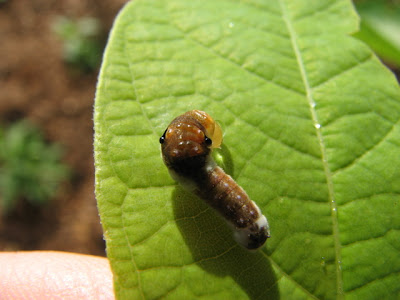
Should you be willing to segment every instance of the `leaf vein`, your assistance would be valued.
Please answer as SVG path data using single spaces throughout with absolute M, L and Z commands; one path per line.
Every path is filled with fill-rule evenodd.
M 288 275 L 273 259 L 268 256 L 265 252 L 261 251 L 261 252 L 265 257 L 266 259 L 270 260 L 272 265 L 284 276 L 296 286 L 306 294 L 312 298 L 314 299 L 318 299 L 315 295 L 311 294 L 311 292 L 307 290 L 298 282 L 293 279 L 293 277 Z
M 344 166 L 336 170 L 332 173 L 334 177 L 338 172 L 339 172 L 343 171 L 352 167 L 353 166 L 357 165 L 357 163 L 361 161 L 361 160 L 375 149 L 385 142 L 388 137 L 394 130 L 397 124 L 399 124 L 400 120 L 400 118 L 396 123 L 391 126 L 390 130 L 389 130 L 382 136 L 380 140 L 371 147 L 367 149 L 360 155 L 354 159 Z
M 285 90 L 293 92 L 300 95 L 305 95 L 299 91 L 295 89 L 290 88 L 287 86 L 282 85 L 278 83 L 261 76 L 261 75 L 246 68 L 245 68 L 236 62 L 225 57 L 220 54 L 199 41 L 194 39 L 187 34 L 180 28 L 175 24 L 174 24 L 177 29 L 180 30 L 186 39 L 203 48 L 207 51 L 211 53 L 215 56 L 231 64 L 245 72 L 263 81 L 263 82 L 267 82 Z
M 298 65 L 306 92 L 306 94 L 312 118 L 320 146 L 322 158 L 322 162 L 327 182 L 330 203 L 332 215 L 333 232 L 336 258 L 336 290 L 338 298 L 343 298 L 343 281 L 341 268 L 340 264 L 341 260 L 341 248 L 339 236 L 339 231 L 337 210 L 331 171 L 330 171 L 327 159 L 326 148 L 323 139 L 320 127 L 317 115 L 315 108 L 315 101 L 313 98 L 312 89 L 310 85 L 301 52 L 298 43 L 298 37 L 289 15 L 289 13 L 284 0 L 278 0 L 282 11 L 282 15 L 288 30 L 292 44 L 293 50 L 296 56 Z
M 321 87 L 323 85 L 328 83 L 336 78 L 345 74 L 356 68 L 361 66 L 372 59 L 374 57 L 371 53 L 361 60 L 356 62 L 355 64 L 351 65 L 344 69 L 340 69 L 340 72 L 337 73 L 330 76 L 324 80 L 312 87 L 314 89 Z

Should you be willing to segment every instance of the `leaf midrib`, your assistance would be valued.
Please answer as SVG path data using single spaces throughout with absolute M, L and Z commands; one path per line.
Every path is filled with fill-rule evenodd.
M 328 188 L 328 195 L 331 208 L 331 213 L 333 228 L 333 232 L 336 261 L 335 259 L 336 269 L 336 281 L 337 295 L 338 299 L 343 299 L 343 281 L 341 267 L 341 251 L 340 253 L 341 245 L 339 238 L 339 233 L 337 211 L 331 170 L 330 170 L 327 157 L 326 150 L 321 131 L 320 125 L 315 108 L 315 102 L 312 95 L 312 89 L 309 83 L 307 75 L 299 47 L 297 43 L 297 36 L 293 27 L 283 0 L 278 0 L 282 11 L 282 17 L 287 27 L 295 55 L 306 92 L 306 98 L 307 98 L 312 119 L 316 132 L 320 147 L 322 163 Z M 213 54 L 222 59 L 234 64 L 242 69 L 242 70 L 255 76 L 263 81 L 267 81 L 272 84 L 274 84 L 286 89 L 288 88 L 277 84 L 277 82 L 269 81 L 259 75 L 249 70 L 245 69 L 236 63 L 224 57 L 213 51 Z M 200 43 L 196 43 L 209 51 L 212 50 Z M 298 93 L 295 89 L 290 91 Z M 177 29 L 180 29 L 172 23 Z M 165 12 L 169 12 L 167 8 Z M 287 275 L 289 279 L 291 277 Z
M 339 233 L 337 213 L 337 206 L 335 200 L 335 196 L 331 170 L 330 170 L 327 158 L 326 149 L 319 124 L 317 113 L 315 109 L 315 103 L 312 92 L 312 89 L 309 83 L 307 74 L 300 50 L 297 42 L 298 38 L 293 26 L 286 6 L 285 5 L 284 0 L 279 0 L 282 13 L 282 17 L 286 25 L 288 31 L 295 56 L 298 64 L 301 77 L 303 82 L 312 119 L 316 132 L 321 152 L 322 162 L 328 188 L 328 193 L 331 211 L 336 260 L 336 285 L 338 299 L 343 298 L 343 282 L 342 273 L 340 265 L 341 259 L 341 254 L 340 250 L 341 246 L 339 238 Z M 272 84 L 276 84 L 275 82 L 269 81 L 259 75 L 239 66 L 244 71 L 248 72 L 257 77 Z M 146 117 L 150 125 L 152 124 L 141 105 L 142 112 Z M 144 300 L 144 295 L 139 282 L 139 289 Z M 213 53 L 222 59 L 227 60 L 225 57 L 221 56 L 214 52 Z M 285 274 L 274 262 L 272 263 Z M 290 91 L 299 93 L 295 89 Z M 151 126 L 154 134 L 154 126 Z M 235 62 L 228 60 L 231 64 Z M 131 74 L 131 78 L 134 79 L 133 74 Z M 135 84 L 133 84 L 133 88 L 135 89 Z M 139 278 L 140 283 L 140 274 L 138 274 Z M 165 9 L 166 13 L 169 9 Z M 205 47 L 209 52 L 209 48 Z M 134 259 L 132 256 L 132 260 L 134 263 Z M 278 85 L 283 88 L 288 88 Z M 291 277 L 286 274 L 289 278 Z M 140 101 L 137 102 L 141 104 Z
M 315 109 L 315 103 L 312 92 L 312 89 L 309 83 L 307 74 L 301 53 L 297 41 L 298 38 L 296 32 L 293 27 L 284 0 L 278 0 L 282 11 L 282 16 L 288 30 L 292 45 L 299 68 L 301 77 L 306 91 L 306 99 L 307 97 L 309 107 L 320 148 L 323 167 L 327 183 L 329 200 L 331 208 L 331 212 L 336 261 L 335 259 L 336 267 L 336 286 L 338 299 L 343 299 L 343 280 L 341 268 L 341 251 L 340 253 L 341 246 L 339 236 L 337 208 L 331 170 L 329 169 L 328 159 L 324 142 L 321 131 L 321 126 L 318 120 L 317 113 Z

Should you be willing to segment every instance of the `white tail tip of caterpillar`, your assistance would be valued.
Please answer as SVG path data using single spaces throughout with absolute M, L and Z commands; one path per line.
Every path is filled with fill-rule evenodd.
M 237 243 L 249 250 L 256 250 L 263 246 L 266 240 L 270 237 L 269 226 L 268 222 L 265 216 L 261 215 L 251 226 L 244 228 L 236 228 L 234 232 L 234 238 Z

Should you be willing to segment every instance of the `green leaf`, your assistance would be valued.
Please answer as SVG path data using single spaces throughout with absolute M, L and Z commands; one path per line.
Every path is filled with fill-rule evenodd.
M 360 3 L 357 7 L 357 11 L 360 13 L 361 19 L 361 30 L 355 34 L 356 37 L 364 41 L 381 57 L 386 61 L 396 65 L 400 67 L 400 5 L 391 5 L 385 1 L 368 0 L 364 3 Z
M 121 299 L 279 299 L 378 299 L 399 297 L 400 260 L 400 90 L 394 77 L 361 41 L 349 36 L 358 29 L 358 19 L 350 1 L 342 0 L 205 1 L 197 0 L 136 0 L 127 4 L 116 20 L 105 54 L 97 89 L 95 112 L 96 195 L 107 242 L 107 252 L 113 268 L 116 294 Z M 227 165 L 226 169 L 260 207 L 270 222 L 271 236 L 265 247 L 256 252 L 249 252 L 236 244 L 226 223 L 198 198 L 182 190 L 171 178 L 161 159 L 158 139 L 173 118 L 191 109 L 203 109 L 223 124 L 224 146 L 219 154 Z

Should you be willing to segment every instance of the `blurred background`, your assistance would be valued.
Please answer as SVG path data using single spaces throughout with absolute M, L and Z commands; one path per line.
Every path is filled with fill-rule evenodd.
M 94 195 L 93 126 L 92 117 L 96 82 L 102 54 L 113 20 L 127 0 L 0 0 L 0 222 L 0 251 L 29 250 L 61 250 L 105 256 L 105 247 Z M 354 2 L 362 18 L 361 31 L 355 35 L 370 45 L 388 67 L 396 74 L 400 75 L 400 1 L 388 1 L 371 0 Z
M 21 250 L 61 250 L 100 255 L 105 255 L 105 247 L 94 195 L 93 126 L 92 118 L 96 81 L 107 36 L 114 19 L 126 0 L 0 0 L 0 228 L 0 251 Z

